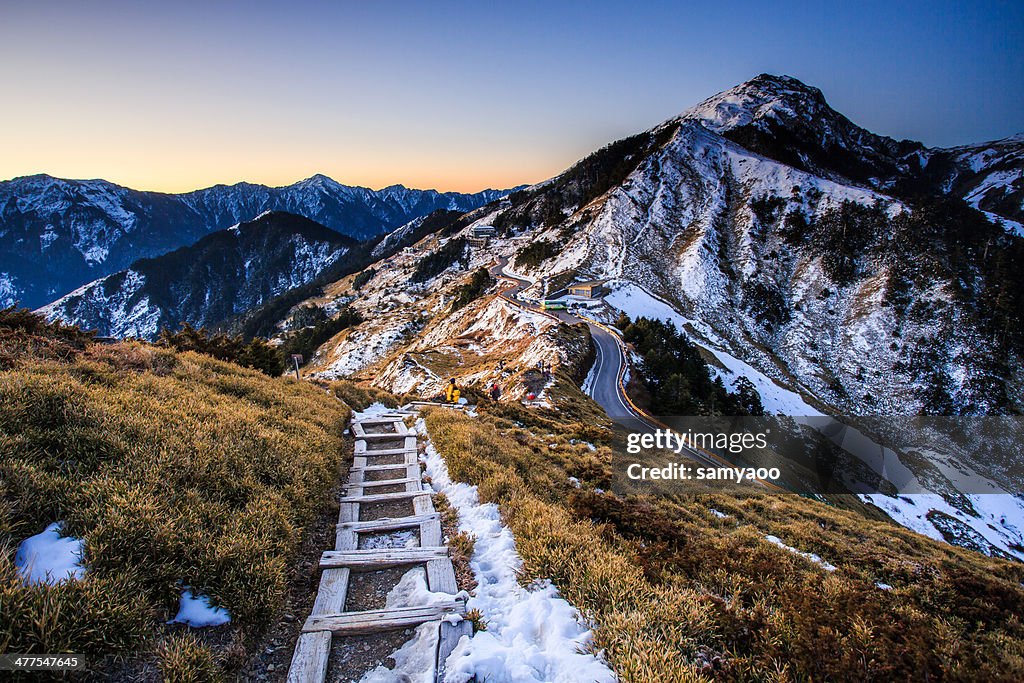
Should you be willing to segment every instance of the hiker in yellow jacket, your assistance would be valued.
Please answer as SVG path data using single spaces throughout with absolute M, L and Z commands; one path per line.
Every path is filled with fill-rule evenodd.
M 461 393 L 456 384 L 456 380 L 452 377 L 446 387 L 445 394 L 446 402 L 451 403 L 458 403 Z

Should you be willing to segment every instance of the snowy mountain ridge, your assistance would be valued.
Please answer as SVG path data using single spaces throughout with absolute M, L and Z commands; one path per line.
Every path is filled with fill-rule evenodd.
M 438 209 L 468 211 L 508 194 L 501 190 L 487 190 L 471 194 L 410 189 L 397 184 L 380 190 L 343 185 L 321 174 L 284 187 L 270 187 L 248 183 L 222 185 L 180 194 L 135 191 L 103 180 L 66 180 L 38 174 L 0 183 L 0 307 L 18 301 L 30 307 L 41 305 L 84 283 L 119 270 L 139 258 L 154 256 L 192 243 L 207 234 L 252 219 L 269 210 L 285 211 L 306 217 L 339 232 L 358 239 L 372 238 Z
M 668 122 L 697 121 L 706 128 L 770 158 L 839 182 L 860 185 L 901 197 L 927 193 L 941 193 L 963 198 L 1012 230 L 1019 230 L 1024 218 L 1024 184 L 1020 174 L 1024 153 L 1024 132 L 1000 140 L 947 148 L 929 148 L 918 142 L 907 140 L 899 141 L 866 131 L 829 106 L 820 90 L 791 77 L 762 74 L 752 80 L 718 94 L 689 109 Z
M 301 217 L 281 212 L 267 212 L 256 219 L 209 235 L 195 244 L 156 258 L 136 261 L 131 267 L 82 286 L 40 310 L 49 320 L 58 319 L 107 336 L 155 339 L 162 328 L 177 329 L 184 321 L 198 327 L 217 324 L 310 282 L 348 253 L 355 244 L 353 240 Z

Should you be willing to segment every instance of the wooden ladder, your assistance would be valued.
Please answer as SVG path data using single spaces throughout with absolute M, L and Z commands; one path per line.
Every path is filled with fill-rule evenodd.
M 462 636 L 472 634 L 471 621 L 450 619 L 450 615 L 466 616 L 465 600 L 457 596 L 458 590 L 453 566 L 443 543 L 440 518 L 433 505 L 431 492 L 422 488 L 416 436 L 404 424 L 402 415 L 395 413 L 353 421 L 351 429 L 355 439 L 354 458 L 344 496 L 340 501 L 340 512 L 336 532 L 335 550 L 324 552 L 320 561 L 321 579 L 311 615 L 304 624 L 296 645 L 287 679 L 291 683 L 323 683 L 326 677 L 333 636 L 357 635 L 411 627 L 438 620 L 439 635 L 434 678 L 439 683 L 444 680 L 444 664 Z M 410 564 L 425 564 L 429 591 L 449 593 L 453 598 L 436 604 L 355 612 L 344 612 L 350 574 L 354 571 L 368 571 Z M 358 550 L 359 533 L 377 533 L 418 527 L 420 538 L 419 547 Z M 414 514 L 406 517 L 359 521 L 360 504 L 411 498 Z M 365 481 L 366 472 L 396 470 L 397 477 L 382 480 Z M 403 440 L 402 448 L 370 449 L 369 444 L 387 440 Z M 377 487 L 404 484 L 405 491 L 390 493 L 372 493 Z M 383 456 L 403 456 L 396 465 L 375 462 Z M 367 433 L 366 426 L 382 427 L 387 431 Z

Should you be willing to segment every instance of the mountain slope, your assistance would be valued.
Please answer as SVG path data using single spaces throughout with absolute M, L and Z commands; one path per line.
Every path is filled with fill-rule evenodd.
M 245 183 L 228 186 L 220 185 L 179 195 L 136 191 L 101 180 L 73 181 L 38 175 L 0 182 L 0 306 L 18 301 L 30 307 L 41 305 L 86 282 L 122 269 L 139 258 L 154 256 L 191 243 L 209 233 L 251 219 L 270 209 L 299 214 L 358 240 L 379 235 L 438 209 L 468 211 L 506 194 L 496 189 L 470 194 L 408 189 L 399 185 L 377 190 L 344 186 L 320 174 L 289 186 L 275 188 Z
M 1020 171 L 1024 162 L 1024 133 L 1001 140 L 953 148 L 928 148 L 916 141 L 898 141 L 863 129 L 829 106 L 820 90 L 791 77 L 763 74 L 743 84 L 712 97 L 686 111 L 674 121 L 697 121 L 708 129 L 752 151 L 801 170 L 839 182 L 868 187 L 903 198 L 921 195 L 948 195 L 963 199 L 1009 229 L 1020 230 L 1024 219 L 1024 180 Z
M 95 281 L 40 309 L 51 320 L 57 319 L 111 336 L 154 339 L 162 327 L 175 329 L 186 321 L 196 326 L 213 325 L 253 308 L 291 289 L 308 283 L 347 254 L 357 243 L 353 240 L 305 218 L 281 212 L 269 212 L 252 221 L 206 236 L 195 244 L 155 258 L 138 260 L 128 269 Z
M 529 233 L 532 246 L 510 252 L 530 275 L 548 280 L 554 290 L 575 279 L 612 278 L 622 285 L 634 284 L 675 306 L 705 344 L 716 345 L 757 367 L 759 371 L 835 410 L 857 414 L 937 412 L 987 413 L 1019 410 L 1021 337 L 1017 332 L 1024 308 L 1019 265 L 1024 254 L 1023 241 L 952 196 L 890 194 L 871 186 L 919 182 L 916 170 L 886 183 L 857 183 L 839 173 L 850 168 L 898 173 L 903 145 L 851 129 L 846 118 L 828 115 L 819 91 L 779 78 L 777 96 L 765 91 L 762 76 L 648 132 L 610 145 L 550 181 L 510 196 L 511 206 L 485 219 L 510 234 Z M 756 152 L 731 139 L 731 131 L 752 129 L 798 156 L 793 166 L 770 157 L 770 145 L 754 144 Z M 1005 148 L 998 161 L 1019 174 L 1022 164 Z M 798 138 L 804 146 L 790 147 L 787 141 Z
M 489 205 L 440 230 L 438 237 L 466 239 L 475 225 L 493 225 L 498 233 L 484 248 L 467 245 L 460 272 L 488 265 L 501 256 L 555 294 L 574 280 L 607 279 L 614 294 L 597 314 L 614 321 L 616 306 L 637 291 L 661 300 L 707 352 L 745 367 L 787 395 L 803 396 L 808 411 L 853 414 L 1010 413 L 1024 409 L 1021 360 L 1024 349 L 1024 240 L 970 207 L 973 195 L 999 211 L 993 195 L 969 191 L 980 175 L 941 185 L 944 192 L 928 193 L 879 190 L 922 182 L 921 173 L 901 156 L 907 148 L 933 159 L 940 153 L 914 143 L 898 143 L 863 131 L 829 108 L 819 92 L 792 79 L 760 76 L 648 131 L 605 146 L 553 179 L 509 195 L 506 201 Z M 374 269 L 390 275 L 356 294 L 355 306 L 393 310 L 388 320 L 416 319 L 409 302 L 437 288 L 436 278 L 419 285 L 411 276 L 425 256 L 438 257 L 448 240 L 427 239 Z M 375 320 L 352 332 L 324 357 L 340 358 L 341 372 L 356 372 L 419 332 Z M 741 145 L 726 134 L 771 119 L 760 134 L 805 141 L 793 166 Z M 956 165 L 1019 175 L 1022 165 L 1012 143 L 966 147 L 955 152 Z M 868 180 L 890 174 L 887 182 L 856 182 L 839 172 L 852 167 Z M 369 356 L 364 341 L 371 326 L 378 327 Z M 526 294 L 541 296 L 540 284 Z M 725 372 L 727 384 L 740 376 Z

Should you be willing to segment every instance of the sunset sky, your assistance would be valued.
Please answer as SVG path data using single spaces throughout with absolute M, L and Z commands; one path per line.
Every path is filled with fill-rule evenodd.
M 831 10 L 816 2 L 790 3 L 784 11 L 764 2 L 713 3 L 651 2 L 482 3 L 478 2 L 67 2 L 55 1 L 0 4 L 0 53 L 4 72 L 0 128 L 0 180 L 40 172 L 71 178 L 103 178 L 139 189 L 178 191 L 243 180 L 280 186 L 320 172 L 344 183 L 380 187 L 391 184 L 468 191 L 540 181 L 611 140 L 643 130 L 711 95 L 763 72 L 790 74 L 822 89 L 832 105 L 857 123 L 879 133 L 945 146 L 1004 137 L 1024 130 L 1024 2 L 862 2 Z

